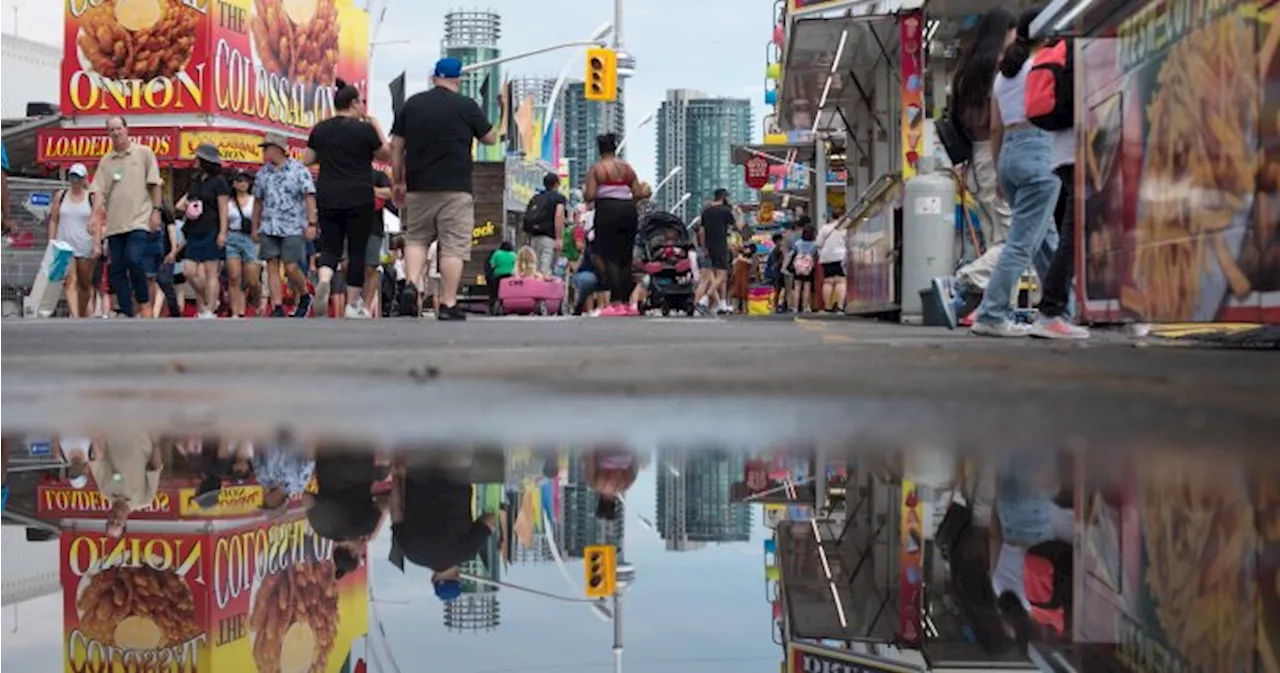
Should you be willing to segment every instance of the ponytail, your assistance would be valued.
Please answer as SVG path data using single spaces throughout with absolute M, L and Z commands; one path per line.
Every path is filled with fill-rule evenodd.
M 1006 50 L 1000 61 L 999 66 L 1000 73 L 1007 78 L 1015 78 L 1031 55 L 1031 50 L 1037 41 L 1030 39 L 1030 26 L 1043 8 L 1038 6 L 1024 11 L 1019 17 L 1016 29 L 1016 39 Z

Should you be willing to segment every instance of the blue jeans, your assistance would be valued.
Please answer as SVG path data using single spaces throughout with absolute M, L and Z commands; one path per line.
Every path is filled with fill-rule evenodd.
M 579 271 L 572 276 L 572 283 L 575 289 L 575 307 L 578 311 L 582 310 L 586 299 L 590 294 L 594 293 L 599 286 L 599 279 L 597 275 L 591 271 Z
M 148 281 L 143 261 L 148 239 L 147 231 L 135 230 L 107 237 L 108 251 L 110 261 L 109 274 L 110 286 L 117 297 L 118 311 L 130 317 L 134 316 L 134 299 L 144 310 L 149 301 L 149 292 Z
M 1052 170 L 1050 135 L 1039 129 L 1015 129 L 1006 133 L 998 161 L 999 179 L 1013 212 L 1010 229 L 975 319 L 985 324 L 998 324 L 1016 319 L 1012 304 L 1013 292 L 1023 271 L 1033 265 L 1041 279 L 1045 279 L 1058 244 L 1058 234 L 1053 225 L 1053 215 L 1062 183 Z

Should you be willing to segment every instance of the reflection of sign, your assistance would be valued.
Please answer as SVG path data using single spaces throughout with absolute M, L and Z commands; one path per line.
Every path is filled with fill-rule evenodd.
M 744 167 L 745 179 L 746 185 L 752 189 L 762 189 L 768 181 L 768 173 L 769 165 L 766 158 L 756 155 L 747 160 Z
M 212 144 L 218 149 L 223 160 L 231 162 L 259 164 L 263 162 L 263 152 L 260 146 L 263 140 L 262 135 L 235 132 L 213 131 L 182 131 L 179 157 L 184 160 L 193 160 L 198 146 L 204 143 Z
M 66 0 L 61 74 L 61 112 L 67 116 L 122 113 L 132 116 L 162 113 L 197 113 L 205 110 L 209 74 L 207 70 L 210 51 L 211 3 L 206 0 L 155 0 L 151 3 L 135 0 L 104 2 L 100 0 Z
M 179 491 L 180 514 L 185 517 L 219 518 L 241 516 L 259 513 L 263 502 L 263 487 L 256 485 L 228 486 L 219 492 L 217 503 L 210 508 L 203 508 L 196 501 L 196 488 L 184 488 Z
M 808 644 L 790 643 L 787 648 L 787 664 L 784 670 L 788 673 L 923 673 L 924 668 L 909 665 L 893 660 Z
M 111 506 L 110 500 L 91 485 L 85 488 L 77 488 L 64 484 L 41 484 L 37 486 L 37 513 L 42 516 L 66 518 L 104 519 Z M 176 513 L 171 492 L 161 489 L 146 508 L 132 510 L 130 519 L 164 519 L 173 518 Z
M 790 8 L 792 13 L 799 11 L 834 9 L 844 5 L 849 5 L 856 4 L 858 0 L 790 0 Z
M 313 532 L 302 513 L 294 513 L 282 521 L 215 534 L 208 543 L 210 562 L 208 601 L 212 631 L 212 669 L 232 671 L 309 671 L 332 673 L 342 670 L 353 641 L 367 632 L 367 574 L 363 566 L 334 582 L 333 543 Z
M 66 672 L 150 670 L 181 672 L 210 670 L 208 658 L 210 640 L 207 600 L 210 580 L 208 572 L 206 538 L 200 535 L 127 533 L 123 538 L 112 540 L 99 533 L 67 532 L 61 533 L 61 583 L 63 592 L 64 658 Z
M 918 646 L 922 640 L 921 627 L 922 622 L 923 578 L 922 552 L 924 543 L 923 526 L 923 509 L 915 483 L 903 478 L 901 486 L 900 556 L 899 615 L 898 637 L 900 642 L 908 646 Z
M 902 116 L 900 122 L 902 137 L 902 176 L 904 180 L 914 176 L 923 144 L 925 113 L 923 78 L 923 14 L 917 10 L 899 15 L 900 41 L 900 78 L 902 102 Z
M 64 129 L 50 128 L 38 130 L 36 138 L 37 163 L 43 164 L 56 163 L 62 164 L 85 163 L 92 169 L 96 164 L 110 149 L 111 145 L 104 129 Z M 135 128 L 130 131 L 133 141 L 148 146 L 156 155 L 158 160 L 173 159 L 177 154 L 176 130 L 169 128 Z

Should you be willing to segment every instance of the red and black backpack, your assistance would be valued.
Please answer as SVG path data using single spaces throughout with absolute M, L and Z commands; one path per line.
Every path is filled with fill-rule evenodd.
M 1068 40 L 1060 40 L 1043 48 L 1033 57 L 1031 69 L 1026 78 L 1025 108 L 1028 121 L 1040 128 L 1049 131 L 1059 131 L 1071 128 L 1074 124 L 1074 49 Z

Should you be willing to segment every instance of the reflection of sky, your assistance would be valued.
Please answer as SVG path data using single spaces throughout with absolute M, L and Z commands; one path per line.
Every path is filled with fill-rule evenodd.
M 624 670 L 636 672 L 683 670 L 718 671 L 775 670 L 782 653 L 770 640 L 770 608 L 765 599 L 762 554 L 763 530 L 755 514 L 753 542 L 704 548 L 683 554 L 665 552 L 663 541 L 628 514 L 625 556 L 636 568 L 637 579 L 623 599 Z M 390 600 L 411 596 L 412 606 L 381 604 L 377 609 L 401 667 L 427 656 L 441 670 L 477 673 L 541 670 L 611 670 L 612 625 L 597 618 L 586 606 L 558 602 L 505 589 L 500 592 L 502 624 L 494 633 L 447 632 L 437 603 L 430 590 L 427 570 L 413 568 L 403 577 L 384 561 L 376 561 L 372 570 L 377 594 Z M 503 577 L 507 581 L 565 595 L 571 591 L 553 564 L 513 565 Z M 653 469 L 645 469 L 628 495 L 628 506 L 652 518 L 656 505 L 656 484 Z M 372 546 L 371 557 L 384 559 L 390 540 L 381 536 Z M 571 576 L 580 584 L 581 562 L 569 562 Z
M 629 515 L 626 557 L 636 568 L 637 579 L 623 600 L 624 670 L 634 673 L 695 669 L 708 672 L 775 671 L 782 652 L 770 639 L 770 608 L 765 599 L 760 516 L 753 512 L 752 542 L 702 548 L 690 553 L 666 553 L 663 542 Z M 587 606 L 558 602 L 506 589 L 500 590 L 502 625 L 493 632 L 448 632 L 443 625 L 442 611 L 430 588 L 428 571 L 411 565 L 402 576 L 385 560 L 391 542 L 386 531 L 370 546 L 371 574 L 377 596 L 389 600 L 410 601 L 410 605 L 382 604 L 376 607 L 401 670 L 439 670 L 460 673 L 498 673 L 546 670 L 611 670 L 612 625 L 597 618 Z M 17 609 L 20 630 L 13 634 L 14 608 L 4 607 L 2 658 L 0 665 L 9 673 L 43 673 L 62 660 L 61 594 L 22 603 Z M 503 575 L 506 581 L 561 594 L 571 593 L 554 564 L 515 565 Z M 656 483 L 652 469 L 645 469 L 628 495 L 628 505 L 652 518 L 656 504 Z M 569 563 L 571 576 L 581 584 L 581 562 Z

